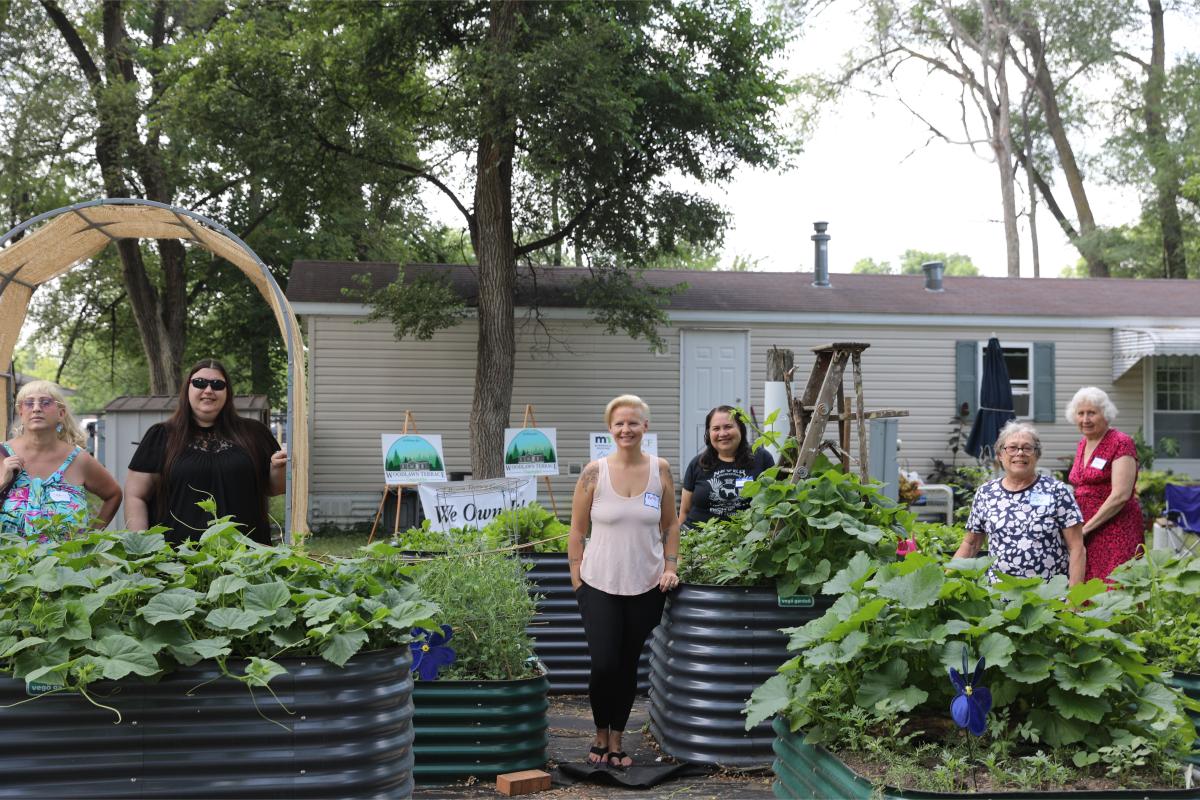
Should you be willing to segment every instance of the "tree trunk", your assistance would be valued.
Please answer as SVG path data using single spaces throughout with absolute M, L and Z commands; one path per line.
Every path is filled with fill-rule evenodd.
M 1152 33 L 1152 52 L 1144 92 L 1144 113 L 1147 140 L 1146 155 L 1152 167 L 1156 207 L 1160 222 L 1165 278 L 1186 279 L 1188 275 L 1184 245 L 1184 233 L 1177 202 L 1180 191 L 1180 183 L 1163 118 L 1165 79 L 1165 44 L 1164 13 L 1161 0 L 1148 0 Z
M 503 432 L 509 421 L 514 374 L 515 331 L 514 326 L 514 303 L 516 268 L 512 214 L 512 168 L 516 123 L 509 98 L 506 64 L 516 33 L 519 3 L 512 0 L 498 0 L 491 5 L 487 46 L 491 61 L 500 67 L 492 73 L 492 80 L 481 88 L 481 135 L 478 142 L 473 241 L 479 263 L 478 332 L 477 362 L 470 425 L 473 478 L 502 476 Z
M 986 70 L 990 67 L 994 70 L 997 98 L 991 98 L 990 88 L 985 80 L 986 101 L 991 119 L 991 144 L 999 171 L 1006 247 L 1008 277 L 1020 278 L 1020 254 L 1019 235 L 1016 216 L 1015 179 L 1010 102 L 1006 66 L 1008 58 L 1008 31 L 995 13 L 989 1 L 982 4 L 986 28 L 983 38 L 984 50 L 981 54 Z
M 1035 20 L 1027 19 L 1020 29 L 1020 37 L 1033 58 L 1033 77 L 1040 105 L 1071 195 L 1079 225 L 1079 238 L 1073 241 L 1085 260 L 1091 277 L 1110 277 L 1110 270 L 1095 239 L 1096 224 L 1086 192 L 1083 173 L 1077 163 L 1061 117 L 1053 79 L 1046 64 L 1046 54 L 1043 42 Z
M 96 115 L 96 157 L 107 197 L 130 197 L 128 175 L 137 170 L 151 199 L 169 204 L 173 201 L 157 147 L 142 143 L 137 126 L 141 113 L 136 92 L 125 89 L 137 79 L 130 56 L 132 47 L 124 24 L 123 5 L 119 0 L 108 0 L 102 6 L 102 69 L 92 57 L 81 34 L 54 0 L 42 0 L 42 6 L 66 43 L 90 87 Z M 185 249 L 177 239 L 158 242 L 164 276 L 162 295 L 150 278 L 137 240 L 121 240 L 117 242 L 127 294 L 148 363 L 151 391 L 156 394 L 173 394 L 177 391 L 185 341 L 186 300 L 184 289 Z

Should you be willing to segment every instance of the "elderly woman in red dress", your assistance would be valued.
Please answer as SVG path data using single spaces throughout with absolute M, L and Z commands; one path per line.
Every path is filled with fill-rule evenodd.
M 1138 468 L 1135 444 L 1130 436 L 1110 426 L 1117 416 L 1117 408 L 1104 391 L 1095 387 L 1084 387 L 1079 390 L 1067 406 L 1067 418 L 1075 421 L 1082 435 L 1069 477 L 1084 518 L 1083 531 L 1087 553 L 1086 579 L 1099 578 L 1106 580 L 1114 568 L 1138 555 L 1138 549 L 1144 545 L 1144 522 L 1135 487 Z

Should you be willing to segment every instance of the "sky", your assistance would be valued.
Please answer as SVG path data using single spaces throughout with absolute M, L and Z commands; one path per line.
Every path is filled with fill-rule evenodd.
M 812 221 L 828 221 L 830 271 L 849 272 L 854 263 L 865 256 L 897 265 L 905 249 L 967 254 L 985 276 L 1007 275 L 998 171 L 985 144 L 976 155 L 969 147 L 930 140 L 928 129 L 898 101 L 853 92 L 826 113 L 790 171 L 775 173 L 745 169 L 733 183 L 715 194 L 732 214 L 732 224 L 726 235 L 721 264 L 728 266 L 736 256 L 758 261 L 757 269 L 768 271 L 812 271 Z M 792 45 L 786 68 L 792 76 L 835 67 L 862 36 L 849 11 L 858 3 L 836 2 L 806 23 L 802 37 Z M 957 119 L 957 83 L 934 81 L 915 71 L 901 78 L 905 95 L 924 110 L 943 109 L 937 124 L 953 134 L 963 130 Z M 1037 215 L 1042 277 L 1055 277 L 1079 258 L 1045 207 L 1039 205 Z M 1138 200 L 1135 194 L 1089 185 L 1089 195 L 1100 223 L 1124 223 L 1137 215 Z M 1033 276 L 1027 226 L 1022 221 L 1021 277 Z M 1023 196 L 1018 193 L 1018 209 L 1024 208 Z

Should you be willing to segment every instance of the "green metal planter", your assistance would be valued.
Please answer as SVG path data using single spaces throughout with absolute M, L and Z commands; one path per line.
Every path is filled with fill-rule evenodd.
M 855 772 L 839 759 L 821 746 L 805 744 L 801 733 L 791 733 L 781 718 L 776 718 L 773 726 L 777 736 L 774 744 L 775 758 L 772 768 L 776 776 L 773 786 L 775 797 L 789 800 L 841 798 L 849 800 L 979 800 L 984 797 L 1008 800 L 1144 800 L 1196 800 L 1197 789 L 1155 790 L 1049 791 L 1024 790 L 1008 792 L 974 793 L 949 793 L 903 789 L 877 785 Z
M 1180 672 L 1175 672 L 1167 682 L 1169 685 L 1179 688 L 1190 698 L 1200 701 L 1200 675 Z M 1200 742 L 1198 742 L 1192 753 L 1186 760 L 1200 768 Z M 1200 734 L 1200 714 L 1193 712 L 1189 712 L 1197 729 L 1197 733 Z
M 549 685 L 546 675 L 533 678 L 510 681 L 459 681 L 453 680 L 415 681 L 412 695 L 414 708 L 413 727 L 415 732 L 413 777 L 421 784 L 447 783 L 473 776 L 486 779 L 502 773 L 542 767 L 546 762 L 548 693 Z

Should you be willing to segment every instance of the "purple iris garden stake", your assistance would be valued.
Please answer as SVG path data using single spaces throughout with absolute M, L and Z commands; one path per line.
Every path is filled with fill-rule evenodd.
M 440 632 L 430 631 L 420 628 L 414 628 L 411 633 L 417 639 L 411 643 L 412 661 L 411 671 L 415 680 L 436 680 L 440 669 L 453 663 L 456 659 L 455 651 L 445 644 L 453 637 L 452 627 L 443 623 Z
M 990 691 L 985 687 L 978 685 L 985 667 L 985 660 L 981 657 L 977 662 L 970 682 L 966 682 L 967 671 L 967 648 L 964 643 L 962 654 L 962 674 L 953 668 L 949 668 L 949 676 L 958 693 L 951 705 L 951 714 L 957 725 L 966 729 L 975 736 L 981 736 L 987 729 L 987 715 L 991 707 L 992 701 Z

